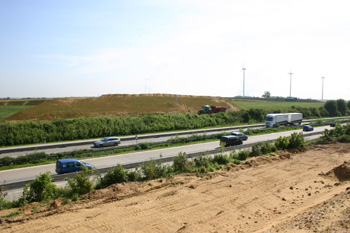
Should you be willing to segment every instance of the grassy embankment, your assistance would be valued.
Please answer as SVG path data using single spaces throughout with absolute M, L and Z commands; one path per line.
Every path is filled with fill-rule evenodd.
M 280 110 L 283 112 L 286 111 L 290 111 L 293 107 L 312 108 L 310 107 L 317 108 L 324 106 L 324 102 L 296 102 L 276 101 L 267 101 L 269 100 L 264 101 L 260 100 L 261 101 L 243 100 L 233 100 L 235 101 L 231 101 L 241 109 L 246 110 L 253 108 L 251 109 L 264 109 L 269 111 Z
M 85 117 L 125 116 L 137 116 L 146 114 L 169 113 L 191 113 L 196 114 L 201 109 L 203 105 L 209 105 L 222 106 L 228 108 L 229 111 L 235 111 L 240 109 L 227 99 L 220 97 L 197 96 L 150 94 L 146 94 L 144 95 L 104 95 L 99 97 L 83 98 L 73 98 L 51 99 L 43 103 L 32 108 L 21 111 L 7 119 L 9 121 L 49 121 L 61 119 L 71 119 Z
M 42 103 L 46 101 L 45 99 L 34 99 L 14 100 L 10 99 L 12 100 L 0 100 L 0 122 L 1 122 L 15 114 L 23 110 L 31 108 Z

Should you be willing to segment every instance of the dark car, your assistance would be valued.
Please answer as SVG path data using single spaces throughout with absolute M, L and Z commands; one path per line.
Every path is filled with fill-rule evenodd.
M 248 138 L 248 136 L 243 133 L 239 132 L 233 132 L 230 134 L 239 138 L 243 141 L 246 141 Z
M 312 131 L 315 129 L 310 125 L 304 125 L 303 127 L 303 131 Z
M 68 173 L 73 172 L 81 171 L 83 166 L 89 169 L 92 169 L 92 165 L 87 163 L 82 162 L 76 159 L 58 159 L 56 163 L 56 169 L 55 169 L 58 174 Z
M 339 123 L 335 122 L 331 122 L 333 123 L 330 123 L 330 127 L 334 127 Z
M 120 144 L 121 142 L 121 140 L 117 137 L 107 137 L 98 141 L 94 142 L 94 147 L 99 147 L 112 146 L 116 146 Z
M 220 145 L 222 145 L 222 143 L 225 147 L 230 146 L 243 144 L 243 141 L 238 137 L 231 135 L 227 135 L 229 136 L 222 136 L 220 140 Z

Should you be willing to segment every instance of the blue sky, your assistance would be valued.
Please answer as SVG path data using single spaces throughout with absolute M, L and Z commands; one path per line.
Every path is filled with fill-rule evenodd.
M 159 93 L 214 96 L 233 96 L 242 95 L 243 83 L 242 65 L 246 67 L 246 76 L 245 94 L 251 96 L 261 96 L 267 90 L 274 96 L 289 96 L 290 86 L 290 77 L 288 73 L 292 71 L 292 97 L 320 99 L 322 92 L 322 76 L 325 76 L 324 99 L 350 99 L 350 74 L 349 69 L 350 57 L 350 2 L 346 0 L 231 0 L 124 0 L 78 1 L 54 0 L 48 1 L 30 0 L 0 0 L 0 98 L 39 97 L 99 96 L 103 94 L 124 94 Z

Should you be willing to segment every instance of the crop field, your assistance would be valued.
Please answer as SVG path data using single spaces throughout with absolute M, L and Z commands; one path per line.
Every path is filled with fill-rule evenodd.
M 296 102 L 276 101 L 247 101 L 243 100 L 241 101 L 233 101 L 233 103 L 239 107 L 241 109 L 247 110 L 248 109 L 264 109 L 269 111 L 270 110 L 276 110 L 280 109 L 281 111 L 290 110 L 293 106 L 296 107 L 310 108 L 313 107 L 317 108 L 321 107 L 325 104 L 321 102 Z
M 145 114 L 172 113 L 196 113 L 201 109 L 203 105 L 210 105 L 226 107 L 230 111 L 236 111 L 240 109 L 227 99 L 220 97 L 198 96 L 175 95 L 157 94 L 129 95 L 121 94 L 119 95 L 104 95 L 99 97 L 81 98 L 70 98 L 54 99 L 48 100 L 32 108 L 21 111 L 6 119 L 10 121 L 38 121 L 36 120 L 48 121 L 62 119 L 71 119 L 85 117 L 125 116 L 137 116 Z
M 34 107 L 29 105 L 21 106 L 12 105 L 9 105 L 5 106 L 0 106 L 0 122 L 1 122 L 5 119 L 25 109 L 27 109 L 32 107 Z

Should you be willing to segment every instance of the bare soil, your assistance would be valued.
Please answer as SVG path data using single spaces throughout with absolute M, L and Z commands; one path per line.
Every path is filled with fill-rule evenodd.
M 283 153 L 273 156 L 263 156 L 252 159 L 250 165 L 231 165 L 228 169 L 214 172 L 201 177 L 191 174 L 178 175 L 171 179 L 160 179 L 148 182 L 117 184 L 105 189 L 95 191 L 89 194 L 89 199 L 70 204 L 62 205 L 62 199 L 52 202 L 48 208 L 38 203 L 34 203 L 24 208 L 18 216 L 2 220 L 0 227 L 0 232 L 350 232 L 350 144 L 338 144 L 314 146 L 303 153 Z M 0 211 L 0 216 L 8 215 L 12 210 Z

